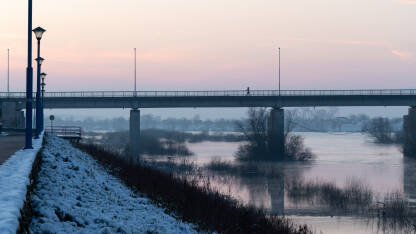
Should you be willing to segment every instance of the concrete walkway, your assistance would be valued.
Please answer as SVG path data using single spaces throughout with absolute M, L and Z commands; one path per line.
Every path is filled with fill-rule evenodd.
M 25 137 L 24 133 L 18 133 L 8 132 L 9 136 L 0 136 L 0 165 L 4 163 L 7 159 L 17 151 L 23 148 L 25 144 Z

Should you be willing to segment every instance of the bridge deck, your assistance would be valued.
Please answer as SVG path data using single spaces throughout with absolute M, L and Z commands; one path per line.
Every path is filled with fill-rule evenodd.
M 416 106 L 416 89 L 382 89 L 378 90 L 283 90 L 279 92 L 278 90 L 252 90 L 249 92 L 245 90 L 211 91 L 140 91 L 136 92 L 128 91 L 96 91 L 62 92 L 46 92 L 44 102 L 45 108 L 166 108 L 195 107 L 305 107 L 328 106 Z M 19 103 L 19 108 L 23 109 L 25 104 L 25 92 L 16 92 L 4 93 L 0 93 L 0 102 L 5 102 L 10 101 Z

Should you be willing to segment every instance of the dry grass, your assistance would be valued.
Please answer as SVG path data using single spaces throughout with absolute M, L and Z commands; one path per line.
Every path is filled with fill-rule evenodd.
M 348 179 L 344 187 L 337 186 L 334 182 L 312 181 L 306 182 L 301 179 L 293 179 L 286 183 L 287 194 L 290 199 L 295 202 L 305 202 L 313 204 L 327 205 L 335 211 L 345 211 L 355 215 L 362 215 L 364 219 L 377 223 L 377 227 L 384 233 L 416 233 L 415 215 L 410 208 L 408 200 L 402 192 L 398 191 L 386 194 L 380 201 L 376 201 L 374 192 L 370 189 L 368 185 L 357 179 Z
M 334 182 L 312 181 L 305 182 L 304 180 L 298 179 L 293 179 L 286 182 L 287 195 L 294 201 L 306 201 L 319 204 L 329 205 L 330 207 L 344 209 L 356 208 L 369 206 L 372 202 L 373 196 L 373 192 L 364 184 L 358 180 L 354 179 L 348 179 L 344 188 L 338 187 Z

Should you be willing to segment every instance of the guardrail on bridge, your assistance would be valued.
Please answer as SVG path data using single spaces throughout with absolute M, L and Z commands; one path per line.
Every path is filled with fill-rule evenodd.
M 196 97 L 204 97 L 211 96 L 215 97 L 228 96 L 301 96 L 354 96 L 377 95 L 416 95 L 416 89 L 365 89 L 361 90 L 281 90 L 279 93 L 279 90 L 234 90 L 212 91 L 136 91 L 138 92 L 130 91 L 81 91 L 59 92 L 46 92 L 44 96 L 47 98 L 79 98 L 86 97 L 84 98 L 105 97 L 105 98 L 112 97 L 189 97 L 187 96 Z M 0 92 L 0 98 L 26 98 L 26 93 L 24 92 Z M 35 92 L 33 97 L 35 98 Z

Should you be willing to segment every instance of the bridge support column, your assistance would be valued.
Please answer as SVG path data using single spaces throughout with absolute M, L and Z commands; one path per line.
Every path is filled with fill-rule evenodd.
M 284 143 L 285 139 L 284 138 L 284 109 L 280 108 L 272 108 L 270 112 L 268 123 L 269 145 L 269 149 L 274 155 L 280 159 L 283 159 L 285 151 Z
M 19 110 L 16 102 L 2 102 L 0 108 L 0 122 L 2 122 L 4 128 L 15 128 L 24 129 L 25 125 L 24 116 L 23 111 Z
M 139 154 L 140 132 L 140 110 L 136 109 L 132 109 L 130 112 L 130 127 L 129 131 L 130 137 L 130 144 L 129 142 L 130 148 L 130 155 L 133 162 L 137 162 L 139 158 Z
M 411 107 L 410 109 L 409 107 L 408 115 L 405 115 L 404 118 L 403 124 L 404 140 L 403 151 L 404 155 L 410 157 L 415 157 L 416 159 L 416 107 Z

